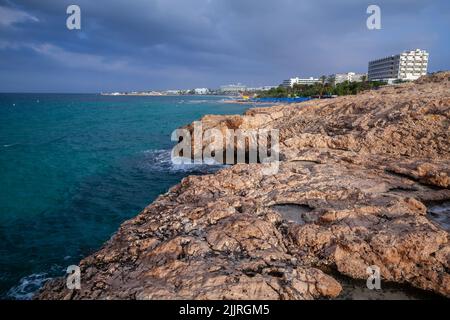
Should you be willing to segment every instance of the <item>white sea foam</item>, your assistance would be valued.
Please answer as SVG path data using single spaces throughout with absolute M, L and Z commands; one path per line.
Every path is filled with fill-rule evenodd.
M 194 100 L 181 100 L 176 103 L 179 104 L 198 104 L 211 103 L 215 103 L 219 102 L 217 100 L 201 99 L 198 99 Z
M 180 164 L 176 164 L 172 162 L 171 155 L 171 150 L 148 150 L 144 152 L 145 156 L 143 161 L 143 165 L 148 169 L 156 171 L 175 172 L 202 172 L 206 173 L 213 172 L 225 167 L 227 166 L 219 163 L 210 165 L 206 164 L 201 164 L 187 163 L 190 162 L 187 158 L 185 163 Z
M 51 279 L 47 273 L 35 273 L 37 274 L 32 274 L 28 276 L 24 277 L 20 280 L 18 285 L 10 289 L 7 293 L 7 297 L 18 300 L 28 300 L 32 299 L 33 295 L 39 290 L 46 281 Z
M 20 143 L 16 143 L 12 144 L 6 144 L 2 146 L 6 148 L 18 145 Z

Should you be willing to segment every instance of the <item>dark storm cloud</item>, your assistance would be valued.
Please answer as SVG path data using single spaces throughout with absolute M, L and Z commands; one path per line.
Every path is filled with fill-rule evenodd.
M 213 87 L 230 82 L 242 82 L 252 85 L 277 84 L 284 78 L 295 75 L 312 76 L 347 71 L 366 71 L 368 59 L 422 47 L 430 51 L 430 70 L 448 69 L 449 1 L 398 0 L 365 2 L 357 0 L 334 1 L 264 0 L 200 0 L 66 1 L 19 1 L 0 1 L 0 91 L 89 91 L 161 88 Z M 65 27 L 66 9 L 69 4 L 79 4 L 82 12 L 82 31 L 70 31 Z M 366 7 L 372 3 L 379 5 L 382 11 L 382 30 L 370 31 L 366 28 Z

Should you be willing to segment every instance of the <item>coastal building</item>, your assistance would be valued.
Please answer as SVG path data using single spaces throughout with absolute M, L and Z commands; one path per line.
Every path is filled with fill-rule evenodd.
M 402 53 L 375 60 L 369 62 L 368 67 L 368 77 L 369 81 L 373 81 L 377 80 L 382 81 L 386 81 L 390 83 L 396 80 L 402 80 L 409 81 L 418 79 L 419 77 L 427 74 L 428 60 L 429 54 L 425 50 L 417 49 L 416 50 L 406 51 Z
M 180 90 L 175 90 L 171 89 L 173 90 L 167 90 L 164 92 L 168 95 L 178 95 L 180 94 Z
M 292 87 L 296 84 L 306 85 L 310 85 L 321 82 L 320 81 L 320 79 L 311 77 L 307 78 L 303 78 L 295 77 L 296 78 L 291 78 L 283 81 L 281 85 L 281 86 L 286 87 Z
M 198 88 L 194 89 L 195 94 L 200 95 L 204 95 L 209 93 L 209 90 L 206 88 Z
M 251 92 L 263 91 L 267 91 L 273 88 L 275 88 L 278 86 L 263 86 L 259 87 L 248 87 L 246 90 L 246 91 Z
M 224 93 L 237 93 L 242 92 L 247 90 L 247 88 L 246 86 L 239 83 L 238 84 L 234 84 L 224 85 L 220 87 L 220 91 Z
M 361 82 L 365 79 L 367 79 L 367 74 L 365 73 L 359 73 L 350 72 L 346 73 L 337 73 L 329 76 L 330 79 L 333 79 L 335 85 L 336 84 L 342 83 L 346 81 L 351 82 Z

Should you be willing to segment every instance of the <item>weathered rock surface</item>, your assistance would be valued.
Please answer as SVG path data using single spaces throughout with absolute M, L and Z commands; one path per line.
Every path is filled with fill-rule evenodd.
M 382 281 L 401 283 L 450 297 L 450 244 L 448 231 L 431 219 L 427 212 L 427 204 L 450 201 L 450 72 L 420 79 L 416 82 L 331 100 L 311 101 L 297 105 L 249 109 L 244 116 L 207 116 L 202 119 L 203 126 L 209 128 L 275 128 L 280 130 L 281 160 L 279 171 L 276 175 L 262 175 L 263 164 L 238 164 L 211 175 L 189 176 L 157 199 L 136 217 L 124 223 L 116 234 L 96 253 L 81 261 L 81 290 L 67 290 L 64 278 L 49 281 L 36 298 L 43 299 L 307 299 L 338 297 L 342 289 L 330 270 L 357 279 L 367 279 L 367 266 L 380 267 Z

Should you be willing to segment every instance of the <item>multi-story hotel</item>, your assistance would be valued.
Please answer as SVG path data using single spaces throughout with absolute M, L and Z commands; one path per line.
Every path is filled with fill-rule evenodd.
M 429 55 L 425 50 L 418 49 L 410 51 L 406 51 L 400 54 L 395 55 L 375 60 L 369 62 L 368 71 L 368 79 L 371 81 L 378 80 L 391 82 L 397 80 L 416 80 L 421 76 L 427 74 L 428 59 Z
M 337 84 L 342 83 L 346 81 L 351 82 L 362 82 L 364 78 L 367 79 L 367 74 L 363 73 L 359 73 L 349 72 L 347 73 L 337 73 L 330 76 L 328 77 L 332 79 L 333 79 L 334 83 Z
M 296 78 L 291 78 L 283 81 L 281 85 L 284 87 L 292 87 L 296 84 L 311 85 L 320 82 L 320 79 L 314 78 L 312 77 L 308 78 L 304 78 L 294 77 Z
M 209 89 L 205 88 L 198 88 L 194 89 L 195 94 L 200 95 L 205 95 L 209 93 Z

